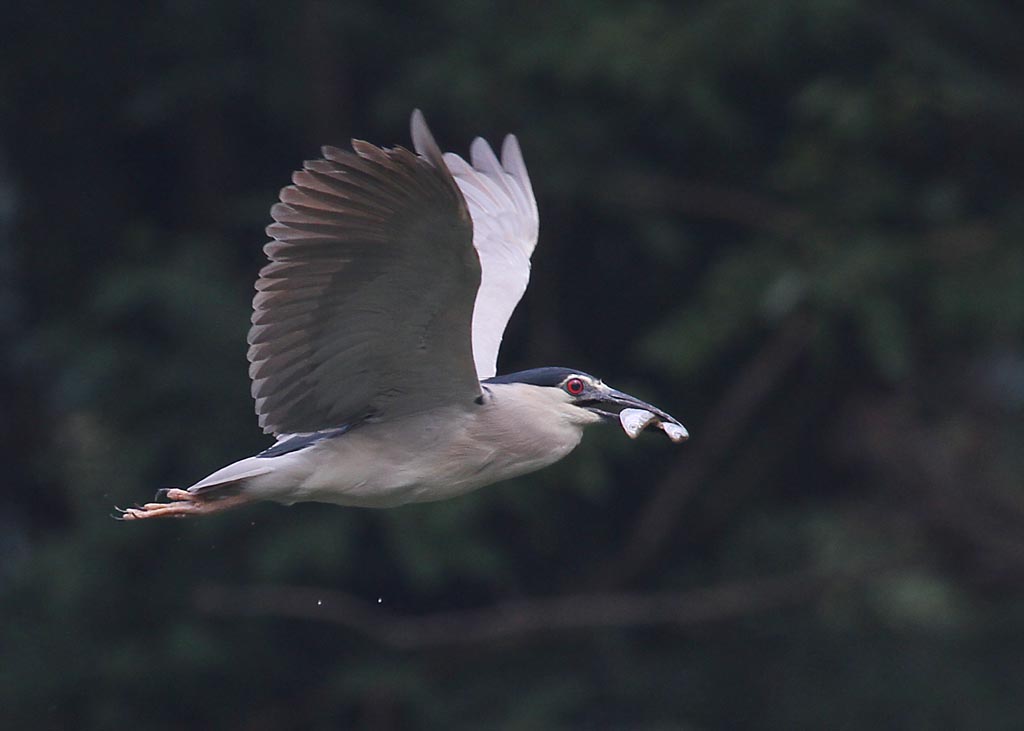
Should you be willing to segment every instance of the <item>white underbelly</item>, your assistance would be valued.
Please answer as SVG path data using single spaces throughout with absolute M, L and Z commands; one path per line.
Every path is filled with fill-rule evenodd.
M 322 502 L 361 507 L 390 507 L 408 503 L 441 500 L 458 496 L 489 484 L 532 472 L 554 463 L 566 455 L 580 442 L 581 430 L 575 429 L 537 435 L 525 434 L 520 430 L 512 439 L 498 435 L 489 439 L 477 429 L 473 438 L 467 437 L 472 429 L 442 430 L 434 420 L 394 425 L 367 425 L 342 436 L 324 440 L 307 449 L 267 460 L 280 463 L 280 469 L 254 479 L 249 488 L 255 496 L 288 504 L 303 501 Z M 287 485 L 275 478 L 275 473 L 288 476 Z
M 565 453 L 549 453 L 529 459 L 509 459 L 498 453 L 478 454 L 426 454 L 420 459 L 405 459 L 383 465 L 367 473 L 359 472 L 358 477 L 347 469 L 351 463 L 333 456 L 324 459 L 315 471 L 301 484 L 293 501 L 306 500 L 364 507 L 390 507 L 408 503 L 436 501 L 456 497 L 484 486 L 538 470 L 559 460 Z

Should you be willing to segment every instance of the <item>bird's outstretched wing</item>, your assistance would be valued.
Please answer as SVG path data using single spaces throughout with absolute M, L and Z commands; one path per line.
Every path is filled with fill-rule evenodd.
M 270 263 L 261 270 L 254 302 L 248 355 L 257 415 L 265 432 L 280 435 L 338 427 L 366 417 L 388 417 L 478 397 L 480 392 L 472 351 L 473 309 L 481 278 L 480 264 L 472 242 L 472 223 L 463 198 L 439 152 L 429 149 L 420 156 L 401 148 L 387 150 L 353 140 L 354 153 L 325 146 L 322 160 L 307 161 L 270 211 L 275 222 L 266 229 L 273 240 L 264 247 Z
M 483 279 L 476 297 L 472 327 L 473 353 L 478 377 L 482 380 L 495 375 L 497 358 L 503 334 L 512 313 L 525 292 L 530 276 L 530 259 L 538 239 L 539 219 L 536 202 L 517 139 L 509 134 L 503 142 L 500 162 L 486 141 L 478 137 L 471 145 L 470 164 L 454 153 L 444 153 L 444 159 L 466 200 L 473 222 L 473 243 L 479 255 Z M 414 113 L 412 121 L 412 137 L 416 151 L 425 156 L 440 153 L 421 115 Z

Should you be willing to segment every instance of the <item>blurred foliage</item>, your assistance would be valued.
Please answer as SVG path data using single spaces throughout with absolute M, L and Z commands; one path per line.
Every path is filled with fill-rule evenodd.
M 149 729 L 536 728 L 1021 728 L 1024 667 L 1024 97 L 1020 10 L 994 0 L 923 0 L 893 5 L 845 0 L 602 3 L 368 2 L 265 4 L 232 1 L 77 5 L 45 1 L 6 8 L 0 59 L 0 430 L 8 453 L 0 515 L 0 719 L 4 728 Z M 553 468 L 449 502 L 377 512 L 312 505 L 262 506 L 201 521 L 119 525 L 107 518 L 112 506 L 146 499 L 156 486 L 185 484 L 266 444 L 252 417 L 244 357 L 249 301 L 269 206 L 299 161 L 351 136 L 402 145 L 411 108 L 423 108 L 444 148 L 464 152 L 472 136 L 519 133 L 543 211 L 532 286 L 506 334 L 503 371 L 552 363 L 579 366 L 679 414 L 695 436 L 679 450 L 652 435 L 629 444 L 616 429 L 589 434 L 577 453 Z M 414 616 L 598 588 L 639 593 L 692 591 L 812 570 L 833 578 L 823 588 L 781 605 L 686 625 L 566 630 L 467 645 L 391 649 L 337 624 L 269 615 L 207 613 L 195 599 L 202 586 L 296 585 L 345 592 L 385 611 Z M 662 534 L 647 532 L 644 514 L 663 519 Z M 657 495 L 682 496 L 662 510 Z

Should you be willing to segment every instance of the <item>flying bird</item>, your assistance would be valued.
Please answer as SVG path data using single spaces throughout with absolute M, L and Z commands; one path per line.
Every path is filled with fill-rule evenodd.
M 575 449 L 587 425 L 619 421 L 630 438 L 654 423 L 676 442 L 689 436 L 679 422 L 662 410 L 608 386 L 594 376 L 573 368 L 545 367 L 497 376 L 496 361 L 505 326 L 527 287 L 539 224 L 537 205 L 519 144 L 512 134 L 504 138 L 500 160 L 484 139 L 473 140 L 469 162 L 454 153 L 442 154 L 418 109 L 410 119 L 414 152 L 400 147 L 386 149 L 353 139 L 351 151 L 324 146 L 321 159 L 306 162 L 272 208 L 265 252 L 270 262 L 259 272 L 248 339 L 251 387 L 260 426 L 277 440 L 267 450 L 229 465 L 186 488 L 162 489 L 153 502 L 118 511 L 123 520 L 205 515 L 262 499 L 287 504 L 310 501 L 379 508 L 444 499 L 554 464 Z

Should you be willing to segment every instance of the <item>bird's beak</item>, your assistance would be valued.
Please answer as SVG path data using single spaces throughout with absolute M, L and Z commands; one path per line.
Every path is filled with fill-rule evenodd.
M 605 386 L 599 396 L 586 407 L 606 420 L 618 420 L 620 412 L 624 409 L 641 409 L 653 413 L 659 420 L 678 426 L 682 431 L 684 440 L 688 435 L 684 426 L 676 419 L 659 408 L 623 392 Z

